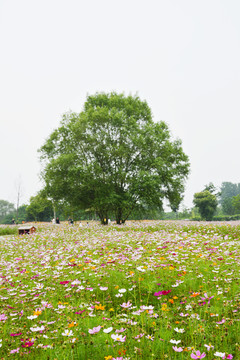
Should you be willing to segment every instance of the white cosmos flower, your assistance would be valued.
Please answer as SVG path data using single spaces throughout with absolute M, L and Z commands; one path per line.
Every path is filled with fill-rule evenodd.
M 122 337 L 124 336 L 117 334 L 112 334 L 111 337 L 114 341 L 125 342 L 126 338 L 126 336 Z
M 139 270 L 141 272 L 145 272 L 146 270 L 142 267 L 144 266 L 140 266 L 136 268 L 138 269 L 136 270 Z
M 181 340 L 177 340 L 171 339 L 170 342 L 177 345 L 178 344 L 182 341 Z
M 118 297 L 122 297 L 124 295 L 120 293 L 119 295 L 119 293 L 114 296 Z
M 43 284 L 37 284 L 36 289 L 41 289 L 45 286 Z
M 33 315 L 26 317 L 31 320 L 32 320 L 38 317 L 37 315 Z
M 102 330 L 104 331 L 102 332 L 106 333 L 110 333 L 113 329 L 113 327 L 110 327 Z
M 61 334 L 64 336 L 73 336 L 73 334 L 72 330 L 66 330 Z
M 30 327 L 30 330 L 34 332 L 41 331 L 45 330 L 45 327 L 43 325 L 40 327 Z
M 123 288 L 124 289 L 119 289 L 119 293 L 125 293 L 127 290 Z
M 184 333 L 186 331 L 183 329 L 174 328 L 175 331 L 179 333 Z
M 215 355 L 213 356 L 217 356 L 223 358 L 225 357 L 225 353 L 217 352 L 213 354 Z
M 84 290 L 85 288 L 85 287 L 81 285 L 82 286 L 78 286 L 78 290 Z
M 109 290 L 108 289 L 108 287 L 103 287 L 101 285 L 99 289 L 103 291 Z

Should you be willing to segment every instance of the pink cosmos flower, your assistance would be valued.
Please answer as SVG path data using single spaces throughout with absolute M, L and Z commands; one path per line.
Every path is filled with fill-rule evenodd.
M 125 331 L 127 329 L 122 328 L 120 329 L 118 331 L 118 329 L 114 332 L 118 333 L 121 333 Z
M 0 314 L 0 321 L 3 321 L 7 320 L 8 317 L 4 314 Z
M 94 334 L 98 333 L 101 329 L 101 328 L 100 324 L 98 327 L 94 327 L 93 329 L 89 329 L 88 331 L 90 334 Z
M 183 348 L 181 347 L 177 348 L 177 346 L 174 346 L 172 347 L 174 351 L 178 352 L 182 352 L 183 350 Z
M 120 305 L 121 307 L 126 308 L 130 308 L 132 305 L 133 304 L 129 301 L 126 303 L 124 303 Z
M 199 350 L 197 350 L 195 355 L 193 352 L 191 355 L 192 360 L 193 359 L 201 359 L 205 357 L 207 355 L 204 353 L 201 354 Z
M 216 322 L 217 324 L 221 324 L 225 323 L 226 320 L 224 319 L 220 320 L 222 321 Z
M 64 285 L 69 283 L 71 281 L 61 281 L 60 284 Z
M 19 352 L 20 348 L 16 348 L 18 349 L 14 349 L 10 351 L 10 354 L 17 353 Z

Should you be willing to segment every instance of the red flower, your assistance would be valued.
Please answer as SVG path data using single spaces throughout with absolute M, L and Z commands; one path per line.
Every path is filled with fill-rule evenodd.
M 71 281 L 61 281 L 60 284 L 64 285 L 69 283 Z

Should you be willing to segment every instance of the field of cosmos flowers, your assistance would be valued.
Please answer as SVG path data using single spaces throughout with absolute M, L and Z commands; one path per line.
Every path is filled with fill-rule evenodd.
M 63 224 L 58 225 L 46 224 L 37 224 L 37 232 L 31 235 L 17 236 L 5 236 L 0 238 L 0 359 L 83 359 L 89 360 L 178 359 L 240 359 L 240 326 L 239 322 L 240 298 L 239 275 L 240 253 L 240 223 L 211 223 L 179 221 L 151 221 L 129 222 L 121 226 L 114 225 L 102 226 L 95 222 L 83 226 Z

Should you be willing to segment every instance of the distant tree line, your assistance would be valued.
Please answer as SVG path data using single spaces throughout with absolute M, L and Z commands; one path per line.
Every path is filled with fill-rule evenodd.
M 159 211 L 158 207 L 144 205 L 141 210 L 134 210 L 128 220 L 159 220 L 163 219 L 168 220 L 182 219 L 197 220 L 236 220 L 240 219 L 240 183 L 235 184 L 230 182 L 223 182 L 219 190 L 211 183 L 205 186 L 203 190 L 194 194 L 193 207 L 189 208 L 183 206 L 181 211 L 173 211 L 169 212 Z M 16 209 L 13 204 L 5 200 L 0 200 L 0 224 L 11 224 L 13 219 L 18 223 L 30 221 L 40 221 L 47 222 L 51 221 L 54 216 L 54 208 L 55 210 L 55 216 L 59 217 L 61 221 L 67 220 L 70 215 L 75 220 L 100 220 L 94 209 L 80 210 L 62 202 L 54 203 L 47 198 L 44 191 L 40 191 L 36 196 L 31 197 L 28 205 L 21 205 L 18 210 L 18 218 L 16 218 Z M 110 218 L 114 220 L 114 213 L 110 213 Z
M 193 203 L 194 206 L 191 208 L 183 208 L 182 212 L 176 213 L 172 212 L 170 213 L 164 214 L 164 218 L 169 219 L 182 219 L 180 218 L 195 220 L 205 220 L 209 221 L 214 220 L 218 221 L 233 220 L 240 220 L 240 183 L 235 184 L 230 182 L 223 182 L 219 190 L 211 183 L 205 186 L 203 190 L 194 194 Z

